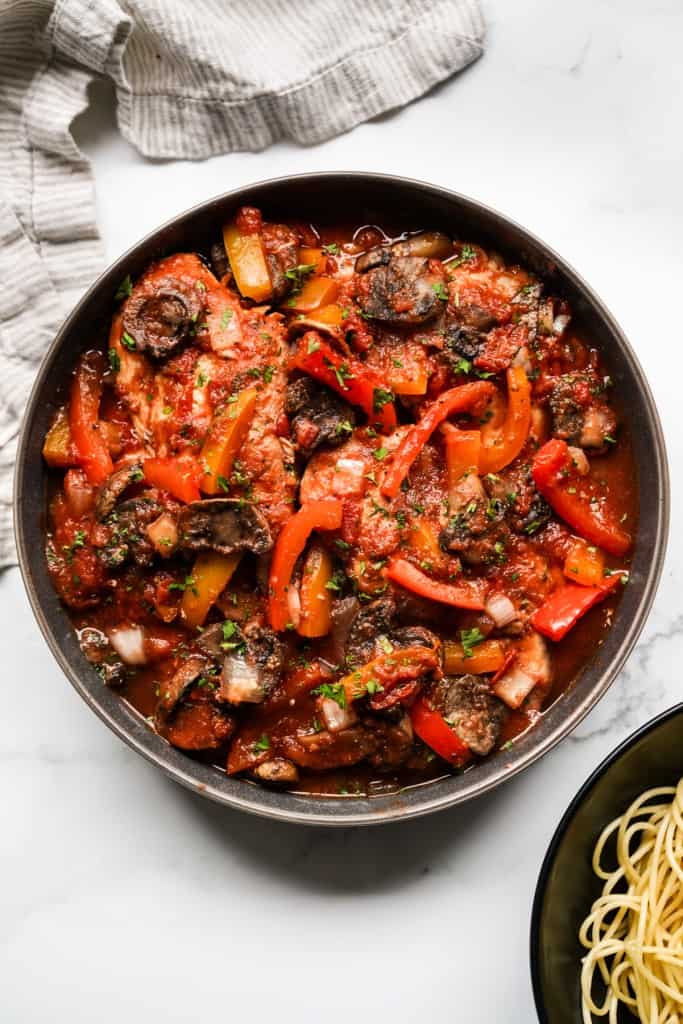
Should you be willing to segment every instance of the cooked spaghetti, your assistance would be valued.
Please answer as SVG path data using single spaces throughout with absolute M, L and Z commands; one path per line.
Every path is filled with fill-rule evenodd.
M 648 790 L 635 800 L 624 814 L 613 821 L 603 830 L 593 854 L 593 870 L 604 882 L 602 894 L 594 903 L 580 930 L 579 939 L 589 951 L 583 960 L 581 979 L 584 1024 L 592 1024 L 595 1017 L 608 1017 L 611 1024 L 616 1024 L 620 1005 L 627 1007 L 644 1024 L 679 1024 L 683 1019 L 683 782 L 682 778 L 676 787 L 662 787 Z M 612 870 L 601 865 L 608 848 L 616 855 L 617 866 Z M 607 990 L 601 1003 L 593 990 L 599 985 L 597 970 Z

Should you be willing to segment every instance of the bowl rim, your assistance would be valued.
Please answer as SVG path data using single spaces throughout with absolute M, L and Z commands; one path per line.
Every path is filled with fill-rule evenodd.
M 348 827 L 407 820 L 453 806 L 488 792 L 533 764 L 574 729 L 610 687 L 631 652 L 647 619 L 663 570 L 670 520 L 670 485 L 666 448 L 660 418 L 647 378 L 626 335 L 606 305 L 575 269 L 549 245 L 511 218 L 492 207 L 443 186 L 403 176 L 371 172 L 342 170 L 286 175 L 250 183 L 210 197 L 177 214 L 146 234 L 102 270 L 63 322 L 41 360 L 22 418 L 14 475 L 13 508 L 19 567 L 31 608 L 46 641 L 60 667 L 85 703 L 130 747 L 182 785 L 217 802 L 264 817 L 293 823 Z M 300 797 L 295 807 L 284 807 L 258 801 L 259 786 L 245 785 L 244 797 L 223 792 L 197 769 L 197 763 L 186 758 L 188 770 L 169 763 L 170 756 L 162 757 L 111 716 L 105 707 L 90 693 L 56 639 L 35 585 L 21 513 L 23 467 L 27 458 L 28 432 L 26 425 L 30 421 L 54 359 L 84 307 L 110 277 L 123 273 L 137 251 L 179 224 L 191 221 L 213 206 L 237 202 L 254 194 L 295 183 L 315 185 L 321 183 L 398 186 L 439 198 L 485 218 L 491 228 L 498 222 L 512 230 L 520 247 L 525 243 L 539 251 L 589 302 L 618 343 L 620 359 L 624 360 L 641 394 L 653 440 L 657 477 L 661 482 L 651 559 L 643 584 L 641 596 L 612 659 L 587 693 L 539 742 L 515 758 L 497 754 L 497 769 L 478 781 L 430 799 L 429 792 L 438 782 L 424 784 L 411 790 L 421 798 L 397 806 L 395 792 L 387 801 L 377 797 L 331 798 Z M 459 778 L 477 775 L 475 770 Z M 310 811 L 300 805 L 310 802 Z
M 550 873 L 567 831 L 585 799 L 612 766 L 631 748 L 666 722 L 683 713 L 683 702 L 679 702 L 646 722 L 620 742 L 592 771 L 571 800 L 561 817 L 548 846 L 539 872 L 534 895 L 530 925 L 530 968 L 535 1006 L 540 1024 L 552 1024 L 545 1008 L 538 950 L 541 933 L 541 920 Z

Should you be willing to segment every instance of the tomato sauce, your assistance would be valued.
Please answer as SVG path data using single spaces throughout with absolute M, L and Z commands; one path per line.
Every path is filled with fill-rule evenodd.
M 103 677 L 161 735 L 193 756 L 247 780 L 308 793 L 353 796 L 397 791 L 457 771 L 469 771 L 529 728 L 572 685 L 605 638 L 627 574 L 638 520 L 638 484 L 626 417 L 598 352 L 574 325 L 570 308 L 528 271 L 465 239 L 383 225 L 271 224 L 256 210 L 246 207 L 203 254 L 177 253 L 121 284 L 105 349 L 86 353 L 75 368 L 71 397 L 46 436 L 44 456 L 53 473 L 46 552 L 53 583 L 70 614 L 86 655 Z M 589 587 L 596 606 L 579 611 Z M 565 618 L 552 616 L 560 597 Z

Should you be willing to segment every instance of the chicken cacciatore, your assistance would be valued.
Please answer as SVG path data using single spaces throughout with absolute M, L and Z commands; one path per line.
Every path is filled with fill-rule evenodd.
M 53 472 L 46 557 L 54 587 L 70 612 L 83 651 L 106 685 L 115 688 L 167 742 L 236 776 L 306 792 L 370 795 L 466 769 L 512 743 L 575 678 L 603 639 L 627 576 L 638 512 L 632 449 L 599 353 L 574 327 L 569 307 L 530 272 L 477 245 L 434 230 L 390 235 L 377 226 L 320 229 L 303 222 L 271 223 L 245 206 L 204 251 L 166 255 L 117 290 L 108 341 L 83 353 L 44 442 L 43 456 Z

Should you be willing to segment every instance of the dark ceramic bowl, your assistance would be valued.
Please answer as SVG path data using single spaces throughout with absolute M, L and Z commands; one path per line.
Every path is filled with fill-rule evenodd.
M 495 787 L 536 760 L 573 729 L 611 684 L 637 639 L 653 599 L 662 566 L 668 523 L 668 483 L 665 449 L 656 409 L 646 379 L 622 331 L 603 304 L 572 268 L 543 243 L 500 214 L 456 193 L 417 181 L 363 173 L 320 173 L 264 182 L 211 199 L 169 221 L 119 258 L 93 285 L 64 324 L 42 363 L 26 410 L 17 460 L 15 488 L 15 517 L 20 566 L 36 618 L 56 658 L 82 698 L 123 740 L 177 781 L 217 801 L 258 814 L 291 821 L 332 825 L 370 824 L 414 817 L 459 803 Z M 581 676 L 545 714 L 539 724 L 511 747 L 462 775 L 453 776 L 399 793 L 369 798 L 349 797 L 316 798 L 272 791 L 226 775 L 191 759 L 154 734 L 136 712 L 108 689 L 82 655 L 67 616 L 49 582 L 44 555 L 47 473 L 40 455 L 44 434 L 58 405 L 64 401 L 69 378 L 79 352 L 106 334 L 117 287 L 126 274 L 139 275 L 152 259 L 169 250 L 205 247 L 217 229 L 245 202 L 262 208 L 268 219 L 295 217 L 314 221 L 400 224 L 404 229 L 436 228 L 489 245 L 530 267 L 547 281 L 552 290 L 567 297 L 581 326 L 599 346 L 630 418 L 641 494 L 640 521 L 630 583 L 616 612 L 612 629 Z
M 578 939 L 579 928 L 602 889 L 602 883 L 593 873 L 591 863 L 594 847 L 604 827 L 624 811 L 646 789 L 662 786 L 675 786 L 683 774 L 683 704 L 678 704 L 638 730 L 609 755 L 585 783 L 569 806 L 552 840 L 544 861 L 537 886 L 531 923 L 531 965 L 534 996 L 539 1019 L 544 1024 L 581 1024 L 580 961 L 585 952 Z

